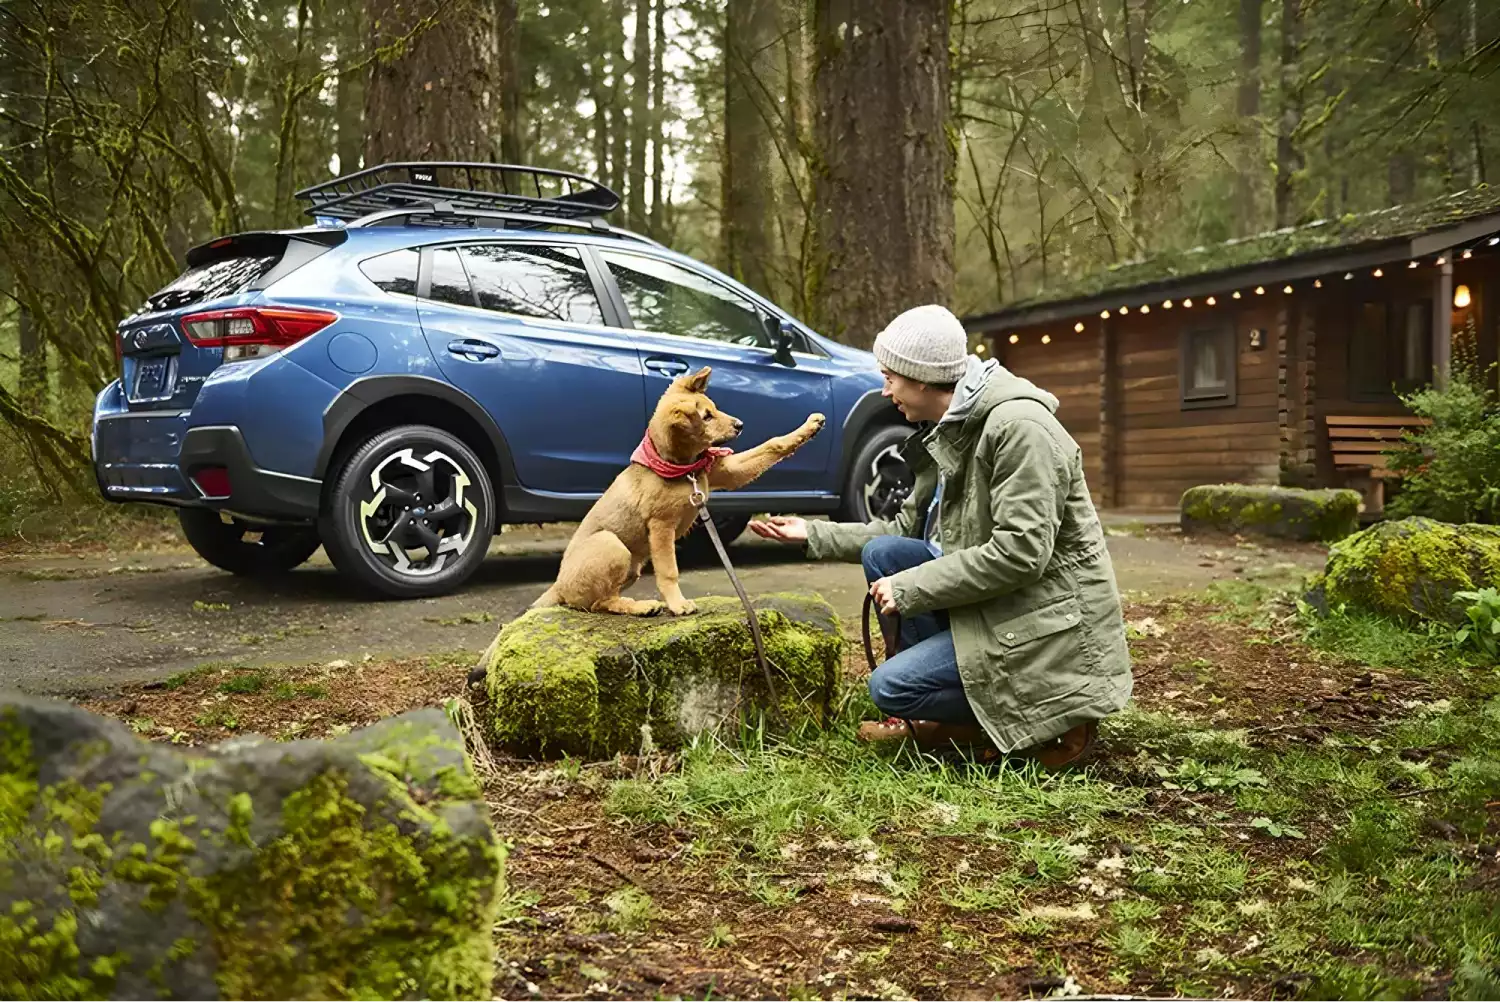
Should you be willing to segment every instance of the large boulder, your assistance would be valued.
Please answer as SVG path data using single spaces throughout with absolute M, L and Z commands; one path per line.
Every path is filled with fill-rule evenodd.
M 1460 525 L 1416 517 L 1377 524 L 1332 546 L 1324 573 L 1315 585 L 1316 604 L 1334 608 L 1347 604 L 1405 621 L 1430 620 L 1458 623 L 1465 620 L 1465 603 L 1453 600 L 1455 593 L 1500 585 L 1500 526 Z
M 697 600 L 698 612 L 686 617 L 647 618 L 580 612 L 561 607 L 532 610 L 503 628 L 484 659 L 492 733 L 497 745 L 518 754 L 602 757 L 640 750 L 647 734 L 655 747 L 676 747 L 696 733 L 754 718 L 770 708 L 767 686 L 756 661 L 743 606 L 735 598 L 714 597 Z M 776 715 L 788 722 L 826 720 L 837 684 L 843 644 L 837 616 L 822 598 L 770 594 L 754 601 L 767 656 L 773 667 Z
M 187 751 L 141 741 L 118 723 L 64 703 L 0 695 L 0 998 L 490 998 L 492 971 L 491 931 L 502 888 L 503 850 L 492 830 L 458 733 L 440 709 L 415 711 L 334 740 L 281 743 L 240 739 L 212 748 Z
M 1210 531 L 1257 535 L 1288 540 L 1333 542 L 1358 530 L 1360 495 L 1352 490 L 1308 490 L 1286 487 L 1227 484 L 1199 486 L 1188 489 L 1181 498 L 1180 521 L 1184 533 Z

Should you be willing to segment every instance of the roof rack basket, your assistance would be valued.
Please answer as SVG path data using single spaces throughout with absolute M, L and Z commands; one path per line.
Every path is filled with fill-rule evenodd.
M 306 215 L 351 221 L 394 210 L 428 210 L 443 216 L 462 216 L 467 212 L 485 215 L 512 213 L 521 216 L 566 220 L 597 218 L 617 208 L 621 198 L 609 188 L 581 175 L 547 168 L 480 162 L 404 162 L 382 164 L 304 188 L 295 195 L 306 204 Z

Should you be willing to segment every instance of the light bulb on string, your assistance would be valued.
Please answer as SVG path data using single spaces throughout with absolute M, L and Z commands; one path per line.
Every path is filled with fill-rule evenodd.
M 1051 341 L 1050 335 L 1044 335 L 1040 339 L 1042 344 L 1049 344 Z
M 1164 309 L 1169 309 L 1173 308 L 1173 301 L 1169 299 L 1164 301 L 1162 305 Z
M 1382 268 L 1376 267 L 1373 272 L 1373 277 L 1379 278 L 1383 277 L 1384 273 Z
M 1009 343 L 1013 345 L 1019 343 L 1019 335 L 1015 334 L 1011 334 L 1008 339 Z
M 1488 241 L 1489 246 L 1494 246 L 1500 243 L 1500 237 L 1491 237 Z
M 1257 286 L 1255 290 L 1256 295 L 1264 295 L 1265 291 L 1264 286 Z
M 1472 250 L 1467 249 L 1462 252 L 1462 258 L 1465 260 L 1471 259 L 1473 255 Z
M 1315 279 L 1314 286 L 1317 289 L 1322 289 L 1322 284 L 1321 279 Z
M 1085 329 L 1084 323 L 1080 321 L 1075 324 L 1074 327 L 1075 332 L 1082 333 Z
M 1143 314 L 1150 314 L 1150 308 L 1149 304 L 1142 304 L 1139 311 Z
M 1408 269 L 1416 269 L 1419 265 L 1415 259 L 1409 262 Z
M 1190 297 L 1182 301 L 1183 308 L 1191 308 L 1193 305 L 1193 301 Z
M 1447 264 L 1447 257 L 1441 256 L 1436 259 L 1435 264 L 1440 267 Z
M 1354 279 L 1354 274 L 1351 272 L 1346 272 L 1344 277 L 1345 281 Z
M 1211 295 L 1207 297 L 1206 302 L 1208 306 L 1216 306 L 1217 301 L 1215 296 Z
M 1291 294 L 1293 291 L 1293 285 L 1287 284 L 1283 289 L 1284 294 Z
M 1118 311 L 1122 316 L 1128 314 L 1129 310 L 1128 306 L 1121 306 Z
M 1108 319 L 1111 317 L 1111 313 L 1108 309 L 1104 309 L 1100 314 L 1101 319 Z
M 1235 290 L 1232 294 L 1232 298 L 1238 300 L 1242 298 L 1242 294 L 1239 290 Z

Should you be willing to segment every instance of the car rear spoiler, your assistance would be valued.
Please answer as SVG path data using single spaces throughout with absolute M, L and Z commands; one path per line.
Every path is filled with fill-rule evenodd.
M 252 231 L 220 237 L 192 248 L 184 255 L 187 267 L 197 267 L 230 257 L 283 256 L 292 240 L 313 244 L 325 250 L 341 245 L 348 238 L 344 229 L 316 228 L 310 227 L 296 230 L 274 231 Z

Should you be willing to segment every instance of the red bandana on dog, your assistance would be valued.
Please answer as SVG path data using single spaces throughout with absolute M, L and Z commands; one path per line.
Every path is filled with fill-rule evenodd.
M 665 479 L 674 479 L 693 475 L 709 468 L 719 458 L 732 454 L 733 448 L 709 448 L 696 460 L 690 464 L 680 464 L 671 462 L 661 457 L 651 440 L 648 432 L 634 451 L 631 457 L 631 462 L 644 466 Z

